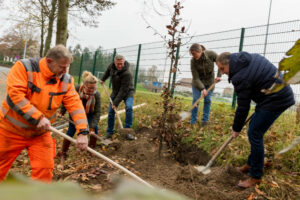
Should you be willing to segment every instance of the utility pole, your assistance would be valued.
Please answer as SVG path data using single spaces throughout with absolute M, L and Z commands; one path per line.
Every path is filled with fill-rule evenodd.
M 263 56 L 265 56 L 267 44 L 268 36 L 269 28 L 270 16 L 271 14 L 272 0 L 270 0 L 269 11 L 267 25 L 266 30 L 266 34 L 264 47 Z

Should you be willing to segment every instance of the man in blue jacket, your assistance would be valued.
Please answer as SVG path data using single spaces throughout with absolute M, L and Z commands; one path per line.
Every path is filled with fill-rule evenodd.
M 246 52 L 234 53 L 224 52 L 217 57 L 216 63 L 223 74 L 227 74 L 234 87 L 237 97 L 238 108 L 237 107 L 232 128 L 233 137 L 237 137 L 239 135 L 248 114 L 250 107 L 251 100 L 253 100 L 256 104 L 255 112 L 251 119 L 248 131 L 248 138 L 251 145 L 251 149 L 247 164 L 239 168 L 240 171 L 244 173 L 249 173 L 250 177 L 238 184 L 239 187 L 246 188 L 254 186 L 260 183 L 263 174 L 264 158 L 264 144 L 263 137 L 265 133 L 273 123 L 284 111 L 295 103 L 293 92 L 290 86 L 285 87 L 276 93 L 266 95 L 260 90 L 269 88 L 276 80 L 274 77 L 278 69 L 269 61 L 265 58 L 258 54 L 251 54 Z

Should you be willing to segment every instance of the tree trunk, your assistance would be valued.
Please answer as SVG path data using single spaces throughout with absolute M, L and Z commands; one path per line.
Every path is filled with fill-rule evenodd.
M 66 47 L 66 44 L 68 36 L 67 24 L 68 22 L 68 14 L 69 0 L 58 0 L 58 7 L 57 24 L 56 41 L 56 45 L 61 44 L 65 45 Z
M 45 23 L 43 10 L 41 10 L 41 39 L 40 43 L 41 41 L 40 48 L 40 57 L 44 56 L 43 55 L 44 43 L 44 33 Z
M 47 35 L 45 43 L 44 55 L 44 57 L 50 48 L 51 42 L 52 40 L 53 26 L 55 18 L 55 16 L 57 0 L 52 0 L 51 5 L 51 11 L 49 17 L 49 21 Z

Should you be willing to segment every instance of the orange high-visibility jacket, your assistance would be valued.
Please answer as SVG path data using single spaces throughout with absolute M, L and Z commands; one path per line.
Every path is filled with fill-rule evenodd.
M 68 74 L 64 74 L 61 79 L 56 78 L 52 72 L 49 69 L 46 62 L 46 57 L 39 60 L 33 59 L 24 59 L 16 62 L 11 69 L 7 78 L 7 96 L 0 108 L 0 127 L 14 133 L 19 134 L 27 138 L 34 137 L 43 134 L 42 130 L 37 130 L 36 126 L 41 118 L 44 116 L 50 120 L 52 124 L 56 118 L 56 111 L 62 103 L 71 115 L 78 131 L 88 130 L 86 115 L 80 98 L 74 87 L 74 79 Z

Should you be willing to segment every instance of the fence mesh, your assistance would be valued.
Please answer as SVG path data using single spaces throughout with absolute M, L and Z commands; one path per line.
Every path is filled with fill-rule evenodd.
M 277 67 L 279 62 L 284 56 L 286 51 L 288 51 L 299 37 L 300 29 L 300 20 L 296 20 L 279 23 L 244 28 L 243 45 L 240 44 L 241 38 L 241 33 L 242 29 L 237 29 L 207 34 L 199 35 L 188 38 L 182 38 L 182 45 L 180 49 L 180 57 L 176 79 L 177 86 L 174 93 L 178 95 L 192 96 L 191 82 L 192 74 L 191 76 L 190 61 L 191 57 L 188 50 L 191 44 L 195 43 L 199 43 L 205 46 L 207 50 L 212 50 L 219 54 L 226 51 L 231 52 L 237 52 L 241 49 L 250 53 L 258 53 L 264 56 Z M 152 92 L 159 92 L 164 84 L 168 79 L 170 67 L 170 59 L 167 54 L 167 49 L 164 42 L 154 42 L 150 43 L 141 44 L 141 49 L 139 59 L 139 44 L 112 49 L 105 50 L 101 49 L 96 52 L 88 52 L 74 56 L 74 60 L 70 72 L 73 76 L 78 78 L 80 73 L 85 70 L 92 71 L 97 77 L 101 78 L 108 65 L 113 61 L 114 53 L 123 55 L 130 64 L 130 68 L 137 83 L 136 89 Z M 233 86 L 227 82 L 227 76 L 222 76 L 222 81 L 218 83 L 214 91 L 215 98 L 222 101 L 232 102 Z M 300 103 L 300 85 L 292 85 L 297 103 Z M 217 73 L 217 66 L 215 66 L 215 73 Z M 136 70 L 138 71 L 136 78 Z

